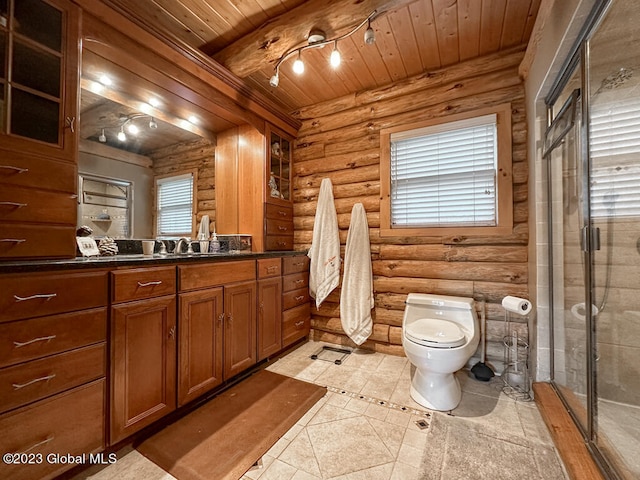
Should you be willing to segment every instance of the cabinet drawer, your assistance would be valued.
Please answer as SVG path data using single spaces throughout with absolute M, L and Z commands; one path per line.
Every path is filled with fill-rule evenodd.
M 282 297 L 283 301 L 283 310 L 287 310 L 292 308 L 309 302 L 310 298 L 308 287 L 295 290 L 284 293 Z
M 280 235 L 265 235 L 265 251 L 285 251 L 293 249 L 293 235 L 286 236 Z
M 266 219 L 266 235 L 292 235 L 294 230 L 293 227 L 293 222 L 290 220 L 284 220 Z
M 258 274 L 258 278 L 266 278 L 280 276 L 281 274 L 281 258 L 270 258 L 268 259 L 258 259 L 257 262 Z
M 0 367 L 4 367 L 81 347 L 105 341 L 107 325 L 107 307 L 102 307 L 83 311 L 4 323 L 0 323 Z
M 82 348 L 6 368 L 0 370 L 0 413 L 16 408 L 105 376 L 106 370 L 106 343 L 103 343 Z
M 308 272 L 309 268 L 310 260 L 308 256 L 304 255 L 296 255 L 298 256 L 283 257 L 283 275 L 288 275 L 294 273 L 304 272 Z
M 6 321 L 92 308 L 106 305 L 108 300 L 107 287 L 107 271 L 93 271 L 80 273 L 45 273 L 9 274 L 0 276 L 0 321 Z
M 75 164 L 55 161 L 47 158 L 34 156 L 15 151 L 0 150 L 0 184 L 18 185 L 29 187 L 45 187 L 50 190 L 72 193 L 76 193 L 77 185 L 77 173 Z
M 293 208 L 290 206 L 284 206 L 271 204 L 267 203 L 265 206 L 265 217 L 268 219 L 282 220 L 286 220 L 293 221 Z
M 171 294 L 176 292 L 176 268 L 172 266 L 170 267 L 160 267 L 138 268 L 112 271 L 112 301 L 116 303 L 155 297 Z
M 253 280 L 256 278 L 256 265 L 255 260 L 238 261 L 214 263 L 198 265 L 181 265 L 178 267 L 179 275 L 179 285 L 180 291 L 211 287 L 235 282 Z
M 0 190 L 0 220 L 5 221 L 30 222 L 64 224 L 76 226 L 77 196 L 73 194 L 5 185 Z M 48 239 L 45 232 L 41 232 L 42 236 L 41 241 L 46 244 Z
M 48 454 L 75 455 L 100 451 L 104 448 L 104 411 L 105 381 L 102 379 L 0 416 L 0 452 L 27 452 L 31 454 L 41 454 L 45 460 Z M 17 480 L 50 479 L 71 467 L 66 463 L 51 463 L 44 460 L 40 463 L 29 465 L 0 465 L 1 477 Z
M 307 272 L 300 273 L 283 276 L 283 292 L 288 292 L 293 290 L 297 290 L 308 286 L 308 282 L 309 276 Z
M 0 258 L 27 258 L 31 257 L 50 258 L 71 258 L 75 256 L 76 248 L 75 232 L 76 226 L 29 225 L 16 223 L 17 224 L 0 224 Z
M 305 304 L 283 312 L 283 322 L 282 329 L 283 347 L 287 346 L 299 339 L 309 334 L 310 330 L 310 304 Z

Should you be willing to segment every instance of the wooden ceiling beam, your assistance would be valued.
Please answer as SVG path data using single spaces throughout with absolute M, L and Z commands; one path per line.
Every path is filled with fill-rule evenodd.
M 268 21 L 259 28 L 212 55 L 214 59 L 239 77 L 244 78 L 277 62 L 282 55 L 291 49 L 304 45 L 309 33 L 312 28 L 323 30 L 329 38 L 334 38 L 350 31 L 376 9 L 377 15 L 400 8 L 417 0 L 351 0 L 347 2 L 343 0 L 309 0 L 299 6 L 283 14 Z

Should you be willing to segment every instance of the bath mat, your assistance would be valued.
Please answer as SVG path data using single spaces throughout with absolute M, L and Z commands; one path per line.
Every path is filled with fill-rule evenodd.
M 139 452 L 179 480 L 237 480 L 277 442 L 326 392 L 325 388 L 268 371 L 262 370 L 224 392 L 199 408 L 136 446 Z

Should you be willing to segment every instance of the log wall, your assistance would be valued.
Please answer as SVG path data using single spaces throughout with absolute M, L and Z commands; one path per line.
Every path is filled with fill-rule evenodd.
M 525 51 L 519 47 L 505 53 L 492 55 L 433 72 L 428 72 L 382 88 L 361 92 L 332 101 L 304 108 L 293 113 L 302 123 L 294 151 L 294 209 L 295 249 L 304 250 L 310 247 L 320 181 L 327 176 L 332 180 L 343 255 L 352 207 L 357 202 L 363 203 L 367 214 L 371 244 L 375 301 L 373 334 L 362 347 L 403 356 L 401 329 L 405 297 L 410 291 L 470 297 L 485 301 L 488 336 L 487 361 L 499 365 L 503 359 L 504 311 L 499 303 L 506 294 L 529 298 L 527 261 L 528 227 L 528 176 L 524 87 L 517 70 Z M 380 174 L 379 167 L 380 129 L 435 118 L 445 118 L 452 114 L 511 102 L 512 124 L 514 226 L 511 234 L 502 236 L 473 236 L 464 234 L 436 237 L 381 237 L 379 233 L 380 221 Z M 339 316 L 340 286 L 330 294 L 319 310 L 312 306 L 312 339 L 355 346 L 343 333 Z M 527 336 L 526 319 L 515 319 L 520 336 Z
M 155 151 L 149 155 L 153 162 L 153 170 L 155 176 L 176 175 L 197 171 L 195 202 L 195 219 L 193 236 L 195 236 L 198 225 L 203 215 L 209 215 L 210 222 L 215 221 L 215 144 L 204 138 L 194 142 L 178 144 Z M 210 230 L 214 225 L 210 223 Z M 157 211 L 154 206 L 153 212 Z M 156 197 L 154 192 L 154 203 Z

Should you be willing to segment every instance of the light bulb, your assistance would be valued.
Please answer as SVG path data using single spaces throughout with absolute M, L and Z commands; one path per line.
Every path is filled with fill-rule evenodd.
M 192 124 L 196 125 L 197 124 L 199 123 L 199 118 L 194 115 L 190 115 L 187 120 Z
M 101 129 L 101 132 L 98 138 L 99 142 L 104 143 L 107 141 L 106 136 L 104 132 L 104 129 Z
M 276 87 L 278 87 L 279 83 L 279 74 L 277 73 L 270 78 L 270 85 L 275 88 Z
M 111 78 L 104 74 L 100 76 L 99 81 L 102 85 L 106 86 L 110 86 L 112 83 L 112 82 Z
M 131 123 L 130 123 L 127 128 L 128 132 L 132 134 L 132 135 L 136 135 L 139 133 L 139 129 L 135 124 Z
M 124 127 L 121 127 L 121 128 L 117 135 L 118 140 L 122 142 L 126 141 L 127 138 L 125 133 L 124 131 Z
M 149 100 L 149 104 L 154 107 L 159 107 L 161 103 L 160 102 L 157 98 L 153 97 L 152 96 Z
M 158 124 L 157 123 L 153 117 L 152 116 L 149 122 L 149 128 L 152 129 L 156 129 L 158 128 Z
M 364 35 L 364 40 L 366 44 L 373 44 L 375 41 L 375 33 L 371 26 L 371 23 L 369 19 L 368 23 L 368 27 L 365 32 Z
M 341 56 L 337 48 L 337 40 L 334 45 L 334 48 L 330 56 L 330 62 L 331 66 L 335 69 L 336 68 L 340 65 L 341 61 Z
M 293 65 L 293 72 L 299 75 L 303 73 L 304 71 L 304 64 L 302 61 L 300 57 L 300 51 L 298 57 L 295 61 Z

